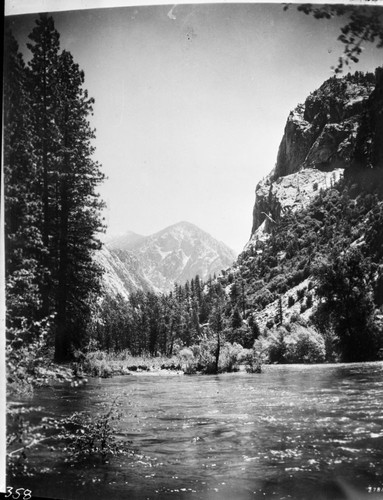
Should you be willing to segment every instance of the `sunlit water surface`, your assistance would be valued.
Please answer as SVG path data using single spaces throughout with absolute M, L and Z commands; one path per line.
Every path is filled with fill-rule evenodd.
M 76 411 L 89 411 L 95 414 L 105 411 L 105 404 L 112 403 L 116 398 L 123 415 L 117 425 L 121 436 L 130 439 L 136 452 L 133 456 L 112 457 L 107 464 L 95 460 L 72 466 L 64 461 L 65 454 L 42 446 L 30 450 L 30 465 L 41 471 L 35 477 L 20 479 L 18 486 L 30 487 L 34 495 L 78 499 L 220 499 L 283 498 L 306 499 L 342 498 L 334 481 L 339 478 L 365 492 L 383 490 L 383 362 L 351 365 L 283 366 L 267 366 L 261 374 L 238 373 L 215 376 L 127 376 L 108 379 L 94 379 L 84 386 L 76 388 L 61 385 L 39 389 L 27 404 L 32 410 L 30 415 L 35 423 L 44 415 L 60 418 Z

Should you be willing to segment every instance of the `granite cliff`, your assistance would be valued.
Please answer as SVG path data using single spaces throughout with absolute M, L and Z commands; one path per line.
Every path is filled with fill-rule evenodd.
M 355 170 L 381 166 L 383 162 L 383 68 L 378 68 L 375 74 L 358 72 L 339 78 L 333 77 L 325 82 L 305 100 L 304 104 L 300 104 L 289 114 L 279 149 L 275 169 L 256 186 L 256 198 L 253 213 L 253 221 L 249 246 L 255 244 L 257 240 L 267 237 L 273 225 L 284 214 L 304 208 L 317 196 L 319 191 L 330 188 L 343 176 Z

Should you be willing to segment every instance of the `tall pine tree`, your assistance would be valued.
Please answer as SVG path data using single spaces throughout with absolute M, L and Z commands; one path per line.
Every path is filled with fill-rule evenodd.
M 94 150 L 91 142 L 94 137 L 94 133 L 89 124 L 88 117 L 93 111 L 92 106 L 94 101 L 83 88 L 84 74 L 74 62 L 71 54 L 64 50 L 58 59 L 58 106 L 56 121 L 59 137 L 59 147 L 57 152 L 56 191 L 56 217 L 54 221 L 54 234 L 57 234 L 56 246 L 53 250 L 52 258 L 55 264 L 56 302 L 57 319 L 56 323 L 55 356 L 57 360 L 68 359 L 72 345 L 79 347 L 83 340 L 90 317 L 90 301 L 99 291 L 99 281 L 101 271 L 93 260 L 93 253 L 100 248 L 100 243 L 96 236 L 102 229 L 100 211 L 103 205 L 95 188 L 104 178 L 99 166 L 92 158 Z
M 94 253 L 101 245 L 96 235 L 103 229 L 100 212 L 103 205 L 97 192 L 97 187 L 104 177 L 97 162 L 92 159 L 94 132 L 90 126 L 89 119 L 94 101 L 83 87 L 84 75 L 68 51 L 60 52 L 59 35 L 50 16 L 41 15 L 29 37 L 32 43 L 26 44 L 33 54 L 27 68 L 19 52 L 16 41 L 9 35 L 4 86 L 4 164 L 6 191 L 7 293 L 10 327 L 30 331 L 31 327 L 25 326 L 27 319 L 37 332 L 46 318 L 55 318 L 51 330 L 50 343 L 55 346 L 55 360 L 64 361 L 71 357 L 74 348 L 82 345 L 86 339 L 92 303 L 99 291 L 101 271 L 94 262 Z
M 42 263 L 46 270 L 42 284 L 42 315 L 54 314 L 54 304 L 52 298 L 52 289 L 54 282 L 52 274 L 53 263 L 51 259 L 52 255 L 52 246 L 56 238 L 52 225 L 55 213 L 55 200 L 56 196 L 54 178 L 57 167 L 57 154 L 59 135 L 57 128 L 56 120 L 58 105 L 57 93 L 58 77 L 57 71 L 60 46 L 59 42 L 60 36 L 54 26 L 53 18 L 43 14 L 36 20 L 36 25 L 28 38 L 33 42 L 26 45 L 32 51 L 32 58 L 29 63 L 28 80 L 28 88 L 32 102 L 33 144 L 33 149 L 36 157 L 37 175 L 37 180 L 39 184 L 39 190 L 37 197 L 42 207 L 42 215 L 40 219 L 40 229 L 45 250 Z
M 23 341 L 33 340 L 39 332 L 42 318 L 40 313 L 41 295 L 40 283 L 44 274 L 41 263 L 43 252 L 42 236 L 40 231 L 41 205 L 38 194 L 39 190 L 36 159 L 33 146 L 32 103 L 26 87 L 26 67 L 16 41 L 9 30 L 5 38 L 4 81 L 4 142 L 5 248 L 7 327 L 7 337 L 13 341 L 17 338 Z

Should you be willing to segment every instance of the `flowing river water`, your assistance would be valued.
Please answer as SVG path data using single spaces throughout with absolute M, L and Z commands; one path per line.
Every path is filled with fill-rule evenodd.
M 133 455 L 113 457 L 106 463 L 95 460 L 78 464 L 64 462 L 64 452 L 39 445 L 29 451 L 29 463 L 40 471 L 36 475 L 22 479 L 18 485 L 32 490 L 34 495 L 65 499 L 175 499 L 324 499 L 343 498 L 336 481 L 341 480 L 345 484 L 365 493 L 383 490 L 383 362 L 347 365 L 285 366 L 266 366 L 261 374 L 236 373 L 213 376 L 124 376 L 107 379 L 92 379 L 86 385 L 75 388 L 62 385 L 38 389 L 31 400 L 24 402 L 30 411 L 29 416 L 36 423 L 43 415 L 60 418 L 77 411 L 89 411 L 96 415 L 115 400 L 123 414 L 117 425 L 120 437 L 128 438 L 136 451 Z

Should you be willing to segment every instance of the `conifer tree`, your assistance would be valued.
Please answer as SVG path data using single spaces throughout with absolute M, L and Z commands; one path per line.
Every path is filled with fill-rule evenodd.
M 54 26 L 53 18 L 42 13 L 36 21 L 36 25 L 29 36 L 32 43 L 26 44 L 32 53 L 32 58 L 29 62 L 28 71 L 28 89 L 32 103 L 33 149 L 36 159 L 36 174 L 38 185 L 37 199 L 41 205 L 41 214 L 39 222 L 39 229 L 42 235 L 42 242 L 44 246 L 44 252 L 42 256 L 42 263 L 45 269 L 45 274 L 42 281 L 42 314 L 47 315 L 54 312 L 54 304 L 52 300 L 51 289 L 53 283 L 52 270 L 53 265 L 51 261 L 52 249 L 52 244 L 56 235 L 53 234 L 51 222 L 53 221 L 55 212 L 54 201 L 55 191 L 54 174 L 57 169 L 56 163 L 58 144 L 58 132 L 56 122 L 56 115 L 58 106 L 57 97 L 57 86 L 58 80 L 57 69 L 60 45 L 59 40 L 60 36 Z
M 235 307 L 231 320 L 231 324 L 232 328 L 237 329 L 241 327 L 242 325 L 242 318 L 240 313 L 238 307 Z
M 93 252 L 101 246 L 96 235 L 102 228 L 100 217 L 101 203 L 96 192 L 96 187 L 104 179 L 99 166 L 92 158 L 94 133 L 88 120 L 94 102 L 83 88 L 84 75 L 67 50 L 60 53 L 59 36 L 51 16 L 41 15 L 29 37 L 32 43 L 27 44 L 32 53 L 28 74 L 28 89 L 33 106 L 32 123 L 32 147 L 36 158 L 37 200 L 41 207 L 38 219 L 38 227 L 42 237 L 41 265 L 46 271 L 41 281 L 43 315 L 55 314 L 55 360 L 60 361 L 68 359 L 72 353 L 73 347 L 79 347 L 84 339 L 91 310 L 90 303 L 91 296 L 99 291 L 100 271 L 93 261 Z
M 96 237 L 97 233 L 102 230 L 100 211 L 103 205 L 94 189 L 104 179 L 99 166 L 92 158 L 94 149 L 91 143 L 94 133 L 88 121 L 88 117 L 92 112 L 93 99 L 88 97 L 87 91 L 82 88 L 84 81 L 84 74 L 74 62 L 71 54 L 65 50 L 59 57 L 58 66 L 59 83 L 58 88 L 59 105 L 56 120 L 60 138 L 60 146 L 58 150 L 56 180 L 56 217 L 54 231 L 57 235 L 57 248 L 53 249 L 53 258 L 56 262 L 57 276 L 56 306 L 57 310 L 56 335 L 56 359 L 64 359 L 68 357 L 71 344 L 81 345 L 81 339 L 86 329 L 86 322 L 89 318 L 90 309 L 89 298 L 99 292 L 99 279 L 102 273 L 93 260 L 93 252 L 101 247 Z
M 4 83 L 4 138 L 5 244 L 6 294 L 7 316 L 7 333 L 9 338 L 14 339 L 15 333 L 34 334 L 28 337 L 35 337 L 38 332 L 38 322 L 43 319 L 39 314 L 39 307 L 41 296 L 39 284 L 42 274 L 40 262 L 42 253 L 42 242 L 39 221 L 41 213 L 41 206 L 37 197 L 38 189 L 36 163 L 33 146 L 32 112 L 32 104 L 26 88 L 26 67 L 17 43 L 12 34 L 8 31 L 5 38 Z M 23 340 L 33 340 L 26 338 L 22 334 Z

